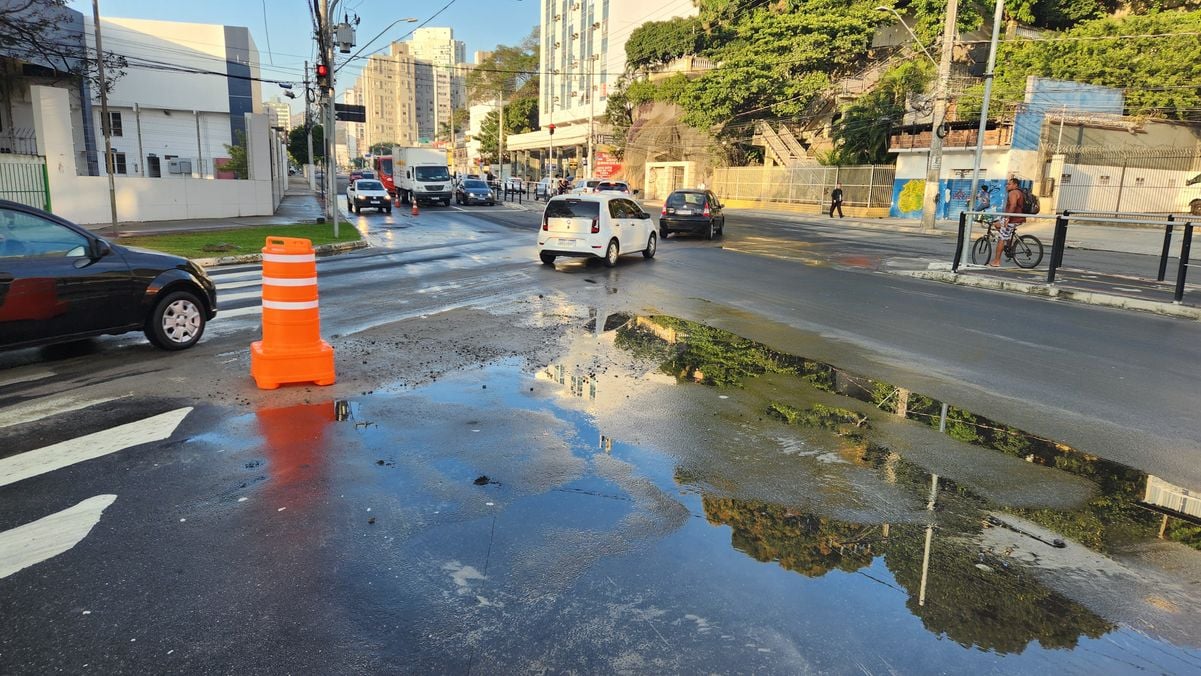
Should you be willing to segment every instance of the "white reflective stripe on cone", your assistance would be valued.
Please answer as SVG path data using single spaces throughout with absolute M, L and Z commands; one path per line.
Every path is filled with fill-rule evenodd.
M 307 254 L 280 254 L 262 253 L 262 260 L 265 262 L 291 263 L 315 262 L 315 254 L 311 253 Z
M 264 309 L 281 310 L 305 310 L 318 308 L 318 300 L 311 301 L 295 302 L 274 301 L 265 299 L 261 302 Z
M 268 285 L 286 287 L 297 287 L 317 285 L 317 277 L 301 278 L 286 278 L 262 277 L 262 285 Z

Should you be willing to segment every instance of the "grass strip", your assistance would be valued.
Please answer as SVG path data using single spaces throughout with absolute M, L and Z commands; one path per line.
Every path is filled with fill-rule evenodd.
M 362 239 L 360 232 L 349 223 L 343 222 L 340 226 L 338 238 L 334 237 L 332 224 L 289 224 L 254 226 L 245 226 L 228 229 L 122 237 L 118 242 L 122 245 L 156 250 L 195 259 L 200 258 L 213 258 L 260 253 L 267 237 L 293 237 L 310 239 L 314 247 L 325 244 L 352 242 Z

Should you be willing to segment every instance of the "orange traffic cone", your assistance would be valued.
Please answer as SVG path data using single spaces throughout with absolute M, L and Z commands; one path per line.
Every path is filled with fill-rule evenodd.
M 411 215 L 415 217 L 419 215 L 419 211 L 418 204 L 416 198 L 411 198 L 412 202 Z
M 298 238 L 268 237 L 263 252 L 262 315 L 263 339 L 251 344 L 251 374 L 260 389 L 276 389 L 283 383 L 313 382 L 323 386 L 335 383 L 334 356 L 332 347 L 321 339 L 315 257 L 310 240 Z

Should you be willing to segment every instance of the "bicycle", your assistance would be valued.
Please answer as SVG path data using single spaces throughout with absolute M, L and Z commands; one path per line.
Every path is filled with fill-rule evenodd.
M 1026 234 L 1010 238 L 1003 250 L 1007 258 L 1011 259 L 1019 268 L 1028 269 L 1036 267 L 1042 260 L 1044 253 L 1043 243 L 1033 235 Z M 978 223 L 987 223 L 988 229 L 985 234 L 976 240 L 972 248 L 972 263 L 979 265 L 987 265 L 991 260 L 994 254 L 999 235 L 998 219 L 982 216 L 977 218 Z

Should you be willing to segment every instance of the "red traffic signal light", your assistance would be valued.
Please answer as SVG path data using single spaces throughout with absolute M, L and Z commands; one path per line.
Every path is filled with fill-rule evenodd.
M 556 127 L 553 123 L 548 125 L 547 129 L 548 129 L 549 134 L 553 136 L 553 135 L 555 131 Z
M 316 75 L 321 78 L 328 77 L 329 71 L 329 67 L 325 64 L 316 64 Z

